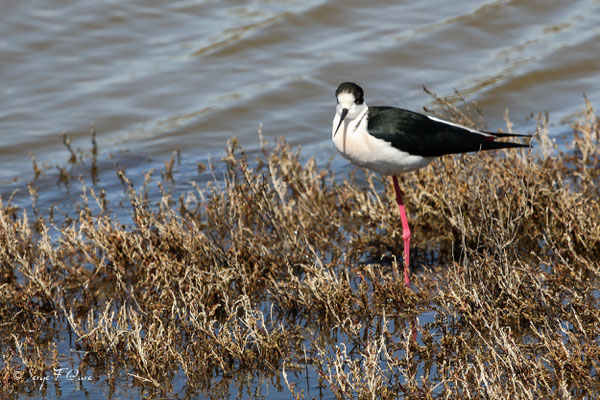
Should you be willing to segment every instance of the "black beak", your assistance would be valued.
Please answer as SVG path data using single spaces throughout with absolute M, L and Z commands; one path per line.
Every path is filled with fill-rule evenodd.
M 342 110 L 341 117 L 338 125 L 334 134 L 334 138 L 338 130 L 342 123 L 345 118 L 346 117 L 349 110 L 345 108 L 343 109 Z

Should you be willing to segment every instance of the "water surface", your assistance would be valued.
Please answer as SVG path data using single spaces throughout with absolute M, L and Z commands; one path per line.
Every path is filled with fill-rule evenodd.
M 284 135 L 290 142 L 303 144 L 324 160 L 335 151 L 329 140 L 334 103 L 333 93 L 340 81 L 353 80 L 364 87 L 368 104 L 393 105 L 418 110 L 432 101 L 422 90 L 423 84 L 440 96 L 452 95 L 457 88 L 468 100 L 478 101 L 489 128 L 504 128 L 504 112 L 508 108 L 516 130 L 530 131 L 535 124 L 526 118 L 532 113 L 549 111 L 553 121 L 559 121 L 581 109 L 584 93 L 596 104 L 600 97 L 599 1 L 513 1 L 409 2 L 381 1 L 374 4 L 355 1 L 208 1 L 190 0 L 165 3 L 154 1 L 104 2 L 56 0 L 25 0 L 4 4 L 0 24 L 0 78 L 0 145 L 2 193 L 7 193 L 7 183 L 31 178 L 30 152 L 51 168 L 67 154 L 58 134 L 67 132 L 77 147 L 87 147 L 90 127 L 95 126 L 101 150 L 110 153 L 125 150 L 135 153 L 140 169 L 149 169 L 148 157 L 160 165 L 178 147 L 185 157 L 204 160 L 223 151 L 225 141 L 235 134 L 246 148 L 257 148 L 256 131 L 261 122 L 267 139 Z

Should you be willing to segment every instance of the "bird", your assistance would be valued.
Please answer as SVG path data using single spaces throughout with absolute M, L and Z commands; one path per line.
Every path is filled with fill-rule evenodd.
M 513 137 L 531 137 L 531 135 L 496 133 L 474 129 L 434 117 L 408 110 L 389 106 L 367 106 L 362 88 L 354 82 L 342 82 L 335 92 L 337 104 L 332 126 L 332 139 L 335 146 L 342 156 L 356 166 L 369 169 L 385 176 L 391 176 L 401 219 L 404 244 L 404 280 L 406 287 L 410 287 L 409 267 L 410 263 L 410 243 L 411 233 L 397 176 L 412 171 L 425 167 L 435 159 L 443 155 L 509 148 L 525 148 L 531 145 L 513 142 L 497 142 L 496 138 Z

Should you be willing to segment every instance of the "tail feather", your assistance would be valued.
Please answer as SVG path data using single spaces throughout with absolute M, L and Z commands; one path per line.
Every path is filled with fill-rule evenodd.
M 481 150 L 491 150 L 507 148 L 527 148 L 531 147 L 531 144 L 526 144 L 510 142 L 485 141 L 487 142 L 481 142 Z
M 496 137 L 530 137 L 528 138 L 533 137 L 533 135 L 525 134 L 502 133 L 487 131 L 480 131 L 483 132 L 483 133 L 492 135 Z
M 524 143 L 506 142 L 498 142 L 494 139 L 501 138 L 515 137 L 530 138 L 534 135 L 523 134 L 503 133 L 484 131 L 484 133 L 492 135 L 494 140 L 488 141 L 483 144 L 481 150 L 489 150 L 507 148 L 530 148 L 532 143 L 522 144 Z

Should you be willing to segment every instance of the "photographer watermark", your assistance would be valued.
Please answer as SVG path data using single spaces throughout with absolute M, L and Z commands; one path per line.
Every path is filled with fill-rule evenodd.
M 82 375 L 77 367 L 75 369 L 63 367 L 61 368 L 55 368 L 52 370 L 50 375 L 43 375 L 39 376 L 33 375 L 25 379 L 35 382 L 39 382 L 39 389 L 41 390 L 46 383 L 59 381 L 60 380 L 64 380 L 72 382 L 92 382 L 92 375 Z M 23 380 L 25 376 L 25 371 L 19 370 L 14 370 L 12 376 L 14 380 Z

